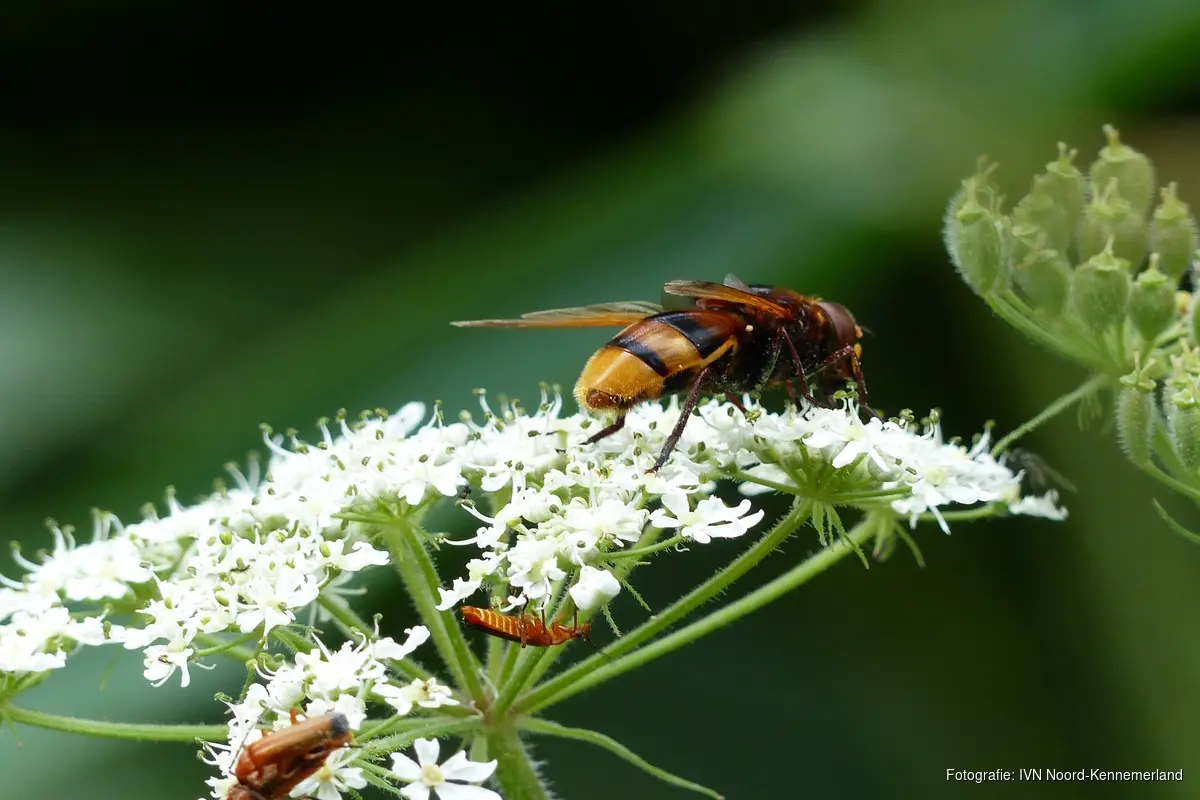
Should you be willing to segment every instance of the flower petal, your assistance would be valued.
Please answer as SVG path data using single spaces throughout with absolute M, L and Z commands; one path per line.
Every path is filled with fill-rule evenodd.
M 423 739 L 419 738 L 414 743 L 414 748 L 417 755 L 418 763 L 423 767 L 429 765 L 436 765 L 438 760 L 440 746 L 437 739 Z
M 411 783 L 400 790 L 401 794 L 410 800 L 429 800 L 430 796 L 430 790 L 428 786 L 421 782 Z
M 405 754 L 397 752 L 391 754 L 392 764 L 391 772 L 398 778 L 403 781 L 410 782 L 419 781 L 421 776 L 421 769 L 419 765 Z
M 503 800 L 502 796 L 491 790 L 480 786 L 445 783 L 436 788 L 440 800 Z
M 443 774 L 447 780 L 453 780 L 469 782 L 480 782 L 491 776 L 497 767 L 497 761 L 479 762 L 472 762 L 468 760 L 465 751 L 460 751 L 445 762 L 441 767 Z

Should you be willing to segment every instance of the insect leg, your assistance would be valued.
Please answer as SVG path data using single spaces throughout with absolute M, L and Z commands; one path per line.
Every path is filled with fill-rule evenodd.
M 527 626 L 526 617 L 527 609 L 523 607 L 517 623 L 520 637 L 520 643 L 522 648 L 526 648 L 528 639 L 527 634 Z
M 853 346 L 848 345 L 831 354 L 822 364 L 817 367 L 816 372 L 819 373 L 843 359 L 849 359 L 852 372 L 856 385 L 858 396 L 859 407 L 877 418 L 882 416 L 870 406 L 864 379 L 859 358 Z
M 728 391 L 724 393 L 727 401 L 745 415 L 749 413 L 737 396 L 731 392 Z
M 809 379 L 803 369 L 797 349 L 785 330 L 781 328 L 778 335 L 786 344 L 791 356 L 800 386 L 801 396 L 812 405 L 827 408 L 833 407 L 832 405 L 813 396 L 809 388 Z M 792 383 L 788 382 L 789 389 Z M 796 400 L 793 393 L 793 402 Z
M 623 410 L 614 422 L 600 431 L 585 440 L 583 444 L 593 444 L 619 431 L 624 427 L 625 421 L 625 413 Z
M 654 465 L 648 470 L 647 474 L 656 473 L 665 463 L 676 446 L 689 419 L 697 404 L 701 389 L 710 371 L 710 367 L 705 367 L 697 374 L 687 397 L 682 407 L 678 421 L 668 437 L 660 454 Z

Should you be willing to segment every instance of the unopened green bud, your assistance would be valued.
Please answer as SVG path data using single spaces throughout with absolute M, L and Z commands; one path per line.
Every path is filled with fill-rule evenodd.
M 1046 165 L 1045 182 L 1041 188 L 1051 195 L 1062 210 L 1068 231 L 1074 231 L 1078 225 L 1085 202 L 1086 184 L 1084 177 L 1073 161 L 1077 154 L 1077 150 L 1067 148 L 1066 144 L 1059 142 L 1058 147 L 1059 154 L 1057 160 L 1050 162 Z
M 1200 350 L 1184 341 L 1179 352 L 1170 356 L 1170 363 L 1169 376 L 1166 380 L 1166 384 L 1174 390 L 1178 391 L 1192 385 L 1200 375 Z
M 1111 240 L 1114 254 L 1134 267 L 1141 263 L 1147 251 L 1147 224 L 1144 216 L 1136 212 L 1128 201 L 1122 196 L 1118 179 L 1110 180 L 1101 193 L 1095 196 L 1085 210 L 1080 224 L 1078 243 L 1081 258 L 1089 258 L 1103 251 Z
M 1114 256 L 1110 247 L 1078 267 L 1072 274 L 1072 295 L 1075 308 L 1082 320 L 1094 330 L 1101 331 L 1115 324 L 1124 317 L 1130 286 L 1128 262 Z
M 1011 252 L 1009 221 L 999 210 L 999 199 L 988 179 L 995 166 L 988 166 L 981 161 L 976 174 L 962 183 L 963 187 L 951 202 L 944 219 L 944 236 L 947 249 L 956 268 L 967 284 L 979 295 L 988 296 L 1007 282 Z
M 1059 252 L 1051 249 L 1030 251 L 1017 266 L 1013 273 L 1014 283 L 1027 298 L 1032 306 L 1053 316 L 1060 314 L 1066 302 L 1072 278 L 1072 268 L 1067 258 Z
M 1017 225 L 1038 231 L 1044 235 L 1046 248 L 1066 253 L 1074 230 L 1074 220 L 1069 222 L 1065 211 L 1053 191 L 1052 180 L 1047 176 L 1041 175 L 1034 178 L 1032 190 L 1019 201 L 1013 210 L 1014 231 Z
M 1154 192 L 1154 173 L 1152 164 L 1146 156 L 1121 142 L 1118 131 L 1111 125 L 1105 125 L 1103 129 L 1108 141 L 1091 167 L 1090 178 L 1093 187 L 1106 187 L 1112 178 L 1118 180 L 1122 196 L 1128 201 L 1134 212 L 1144 217 L 1150 209 Z
M 1175 183 L 1171 183 L 1161 191 L 1161 202 L 1154 212 L 1149 230 L 1151 250 L 1160 254 L 1160 268 L 1178 284 L 1184 273 L 1191 264 L 1197 244 L 1197 228 L 1188 206 L 1177 197 Z
M 1129 300 L 1129 317 L 1135 328 L 1145 341 L 1150 342 L 1167 328 L 1174 319 L 1176 311 L 1175 283 L 1159 269 L 1159 255 L 1155 253 L 1150 256 L 1149 268 L 1137 276 L 1130 291 Z
M 1170 395 L 1166 407 L 1170 434 L 1175 451 L 1183 463 L 1193 475 L 1200 475 L 1200 400 L 1198 400 L 1196 387 L 1194 382 L 1185 388 Z
M 1120 382 L 1122 386 L 1117 396 L 1116 405 L 1116 419 L 1119 439 L 1123 449 L 1135 464 L 1142 465 L 1149 463 L 1154 416 L 1153 400 L 1154 382 L 1136 374 L 1121 377 Z

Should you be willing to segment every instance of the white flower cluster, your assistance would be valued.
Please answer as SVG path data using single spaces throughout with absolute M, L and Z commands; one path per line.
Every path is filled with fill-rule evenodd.
M 1021 496 L 1022 472 L 1015 472 L 989 454 L 990 433 L 983 433 L 970 448 L 945 442 L 939 425 L 928 426 L 921 434 L 913 431 L 909 423 L 874 419 L 862 423 L 856 415 L 830 409 L 815 409 L 806 414 L 768 415 L 755 424 L 755 433 L 769 443 L 768 460 L 744 471 L 750 476 L 791 487 L 796 485 L 782 465 L 815 460 L 837 469 L 848 469 L 863 483 L 877 482 L 879 490 L 900 492 L 902 496 L 891 501 L 892 509 L 915 524 L 919 514 L 930 513 L 947 534 L 950 530 L 940 510 L 953 505 L 968 506 L 980 503 L 1005 503 L 1009 513 L 1044 517 L 1056 520 L 1066 519 L 1066 509 L 1057 505 L 1057 494 L 1052 490 L 1041 496 Z M 744 494 L 760 494 L 773 490 L 766 486 L 747 483 L 740 488 Z
M 468 542 L 482 551 L 468 563 L 468 573 L 441 590 L 441 609 L 451 608 L 488 582 L 508 588 L 512 604 L 539 607 L 564 579 L 577 608 L 594 609 L 615 596 L 621 586 L 610 570 L 619 551 L 667 532 L 696 543 L 741 536 L 763 518 L 747 499 L 733 506 L 712 495 L 717 479 L 744 477 L 795 486 L 791 476 L 837 472 L 860 490 L 894 490 L 893 509 L 911 518 L 949 506 L 1000 501 L 1013 512 L 1062 517 L 1052 498 L 1021 498 L 1020 476 L 988 456 L 982 443 L 970 449 L 943 442 L 936 428 L 917 433 L 904 424 L 860 421 L 852 408 L 769 413 L 746 398 L 748 417 L 727 402 L 702 402 L 669 460 L 657 474 L 647 475 L 679 415 L 677 402 L 643 404 L 629 414 L 623 430 L 591 446 L 581 445 L 598 422 L 582 414 L 562 416 L 562 398 L 544 396 L 537 412 L 527 414 L 511 403 L 496 414 L 482 401 L 483 419 L 444 423 L 439 413 L 422 426 L 426 411 L 420 403 L 407 404 L 396 415 L 337 421 L 337 435 L 324 423 L 317 443 L 266 436 L 271 455 L 265 477 L 233 471 L 237 485 L 187 508 L 168 496 L 168 514 L 123 526 L 111 515 L 98 515 L 93 541 L 79 545 L 66 530 L 54 528 L 54 549 L 36 562 L 16 556 L 25 573 L 20 580 L 0 577 L 0 670 L 13 674 L 62 667 L 70 646 L 118 642 L 145 652 L 146 677 L 159 684 L 179 669 L 185 686 L 198 639 L 222 633 L 266 634 L 323 595 L 335 593 L 350 574 L 388 561 L 388 555 L 370 544 L 369 516 L 383 507 L 403 515 L 437 498 L 456 497 L 466 487 L 481 491 L 495 502 L 488 515 L 464 503 L 482 524 Z M 145 625 L 126 627 L 101 622 L 102 612 L 73 616 L 68 609 L 85 603 L 122 612 L 140 610 Z
M 308 717 L 337 712 L 344 716 L 351 730 L 357 730 L 366 719 L 367 700 L 384 701 L 400 715 L 407 715 L 415 705 L 428 709 L 457 704 L 449 688 L 432 679 L 400 685 L 388 675 L 387 665 L 405 658 L 429 638 L 429 630 L 422 625 L 410 629 L 403 644 L 386 637 L 363 641 L 356 646 L 348 642 L 332 653 L 319 642 L 311 652 L 297 654 L 293 664 L 284 664 L 274 671 L 260 670 L 267 684 L 252 683 L 242 701 L 231 705 L 228 742 L 207 744 L 208 762 L 219 768 L 221 775 L 208 780 L 214 799 L 223 800 L 237 780 L 232 772 L 242 748 L 264 735 L 260 727 L 267 719 L 275 731 L 289 726 L 291 712 L 300 707 Z M 341 749 L 330 756 L 321 770 L 296 787 L 295 795 L 337 799 L 346 787 L 358 789 L 366 785 L 361 768 L 349 766 L 357 753 Z
M 917 433 L 905 422 L 861 421 L 853 404 L 837 409 L 814 408 L 771 413 L 746 398 L 746 415 L 729 403 L 713 400 L 700 404 L 670 459 L 657 474 L 646 476 L 678 419 L 678 403 L 642 405 L 630 413 L 623 429 L 590 447 L 576 447 L 555 459 L 553 432 L 565 433 L 567 442 L 586 437 L 585 417 L 558 418 L 558 400 L 534 417 L 507 410 L 500 421 L 485 407 L 489 423 L 473 431 L 486 444 L 474 462 L 464 455 L 464 468 L 484 470 L 485 488 L 512 490 L 508 500 L 490 516 L 471 510 L 484 524 L 472 538 L 457 543 L 477 545 L 484 553 L 468 563 L 469 574 L 441 592 L 440 608 L 447 609 L 470 596 L 486 581 L 503 581 L 520 596 L 510 597 L 509 606 L 538 605 L 574 567 L 579 573 L 569 592 L 579 609 L 592 609 L 609 601 L 621 588 L 605 567 L 605 554 L 640 541 L 648 524 L 699 543 L 740 536 L 762 519 L 763 511 L 754 511 L 747 500 L 734 507 L 711 495 L 717 478 L 750 477 L 804 492 L 790 475 L 840 473 L 838 483 L 861 492 L 896 493 L 891 508 L 915 522 L 919 513 L 930 512 L 948 533 L 941 507 L 1003 502 L 1011 513 L 1065 518 L 1052 492 L 1041 498 L 1020 497 L 1021 477 L 987 454 L 988 436 L 984 434 L 971 449 L 945 442 L 937 425 Z M 750 495 L 774 490 L 748 481 L 741 490 Z M 504 454 L 506 461 L 486 460 L 490 453 Z

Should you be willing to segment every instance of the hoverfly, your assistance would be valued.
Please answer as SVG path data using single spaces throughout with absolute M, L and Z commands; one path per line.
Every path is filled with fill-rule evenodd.
M 295 787 L 322 767 L 330 754 L 348 743 L 351 737 L 349 722 L 342 713 L 331 713 L 310 717 L 299 722 L 295 710 L 291 712 L 292 727 L 267 733 L 244 748 L 237 760 L 233 772 L 238 783 L 229 790 L 226 800 L 286 800 Z
M 592 623 L 578 623 L 577 611 L 573 626 L 566 626 L 556 622 L 548 624 L 535 616 L 527 616 L 524 612 L 519 616 L 508 616 L 492 610 L 464 606 L 461 610 L 464 622 L 468 625 L 484 631 L 490 635 L 510 641 L 519 642 L 523 648 L 529 645 L 544 647 L 560 645 L 577 638 L 590 642 L 589 635 Z
M 494 319 L 452 322 L 458 327 L 514 327 L 551 328 L 627 326 L 587 360 L 573 392 L 580 406 L 594 412 L 616 411 L 615 421 L 586 440 L 588 445 L 620 431 L 629 410 L 643 401 L 687 392 L 679 418 L 650 472 L 656 472 L 672 453 L 701 394 L 721 393 L 745 414 L 738 394 L 761 391 L 769 385 L 784 383 L 794 402 L 797 393 L 814 406 L 831 407 L 826 398 L 844 381 L 854 380 L 860 409 L 872 413 L 860 364 L 862 330 L 846 307 L 770 285 L 748 285 L 732 274 L 722 284 L 700 281 L 670 281 L 663 286 L 663 296 L 692 298 L 693 307 L 671 310 L 652 302 L 617 302 L 528 313 L 517 319 Z M 817 379 L 817 396 L 810 391 L 809 381 Z

